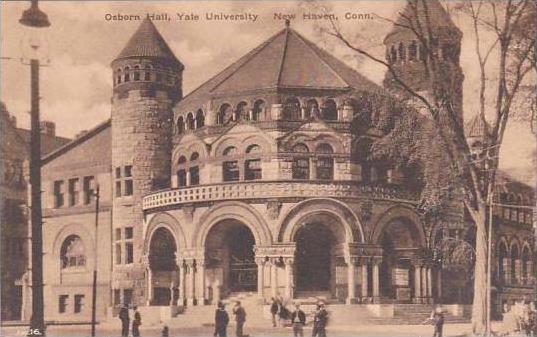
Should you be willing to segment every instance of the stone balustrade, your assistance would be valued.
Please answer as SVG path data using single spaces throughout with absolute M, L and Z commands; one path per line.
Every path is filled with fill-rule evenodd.
M 250 181 L 248 182 L 234 182 L 193 186 L 162 190 L 146 195 L 143 199 L 143 210 L 147 211 L 157 208 L 199 202 L 209 202 L 229 200 L 258 199 L 320 197 L 343 198 L 367 198 L 373 200 L 385 200 L 409 202 L 416 202 L 418 197 L 417 193 L 407 190 L 402 187 L 382 185 L 367 185 L 357 182 L 329 182 L 307 181 Z

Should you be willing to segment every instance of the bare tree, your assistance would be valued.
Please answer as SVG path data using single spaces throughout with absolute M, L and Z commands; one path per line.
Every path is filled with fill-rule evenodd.
M 431 6 L 441 4 L 431 0 L 407 0 L 407 7 L 397 20 L 388 20 L 393 25 L 412 33 L 424 55 L 421 59 L 427 78 L 427 91 L 416 89 L 407 76 L 402 76 L 388 54 L 386 59 L 374 55 L 344 34 L 336 22 L 332 21 L 326 33 L 336 38 L 353 51 L 385 67 L 392 87 L 417 109 L 426 111 L 430 122 L 434 128 L 433 133 L 440 140 L 444 156 L 451 165 L 452 171 L 451 183 L 459 182 L 465 207 L 476 227 L 476 253 L 472 323 L 474 334 L 481 335 L 486 331 L 487 293 L 487 232 L 488 206 L 491 201 L 498 163 L 498 156 L 504 133 L 516 99 L 531 70 L 535 66 L 536 0 L 476 1 L 468 0 L 454 8 L 468 14 L 473 23 L 475 46 L 480 74 L 479 102 L 480 106 L 479 114 L 484 130 L 484 140 L 480 146 L 480 160 L 476 160 L 465 136 L 460 104 L 457 100 L 460 95 L 460 83 L 453 79 L 453 67 L 441 61 L 442 48 L 437 43 L 437 35 L 440 31 L 431 18 Z M 494 87 L 493 109 L 487 109 L 487 87 Z M 484 45 L 481 38 L 484 34 L 492 34 L 495 41 L 490 45 Z M 491 59 L 495 58 L 491 75 L 487 73 Z M 428 185 L 438 189 L 439 185 Z

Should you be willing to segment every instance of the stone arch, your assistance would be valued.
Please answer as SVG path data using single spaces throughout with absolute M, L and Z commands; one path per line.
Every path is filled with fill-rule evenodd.
M 179 157 L 184 156 L 189 159 L 193 152 L 198 152 L 201 159 L 208 158 L 209 154 L 206 144 L 197 136 L 192 134 L 189 134 L 184 137 L 182 142 L 177 146 L 173 149 L 171 161 L 172 161 L 172 167 L 176 166 Z
M 217 144 L 214 144 L 213 151 L 213 156 L 215 157 L 219 157 L 223 156 L 224 151 L 229 147 L 236 147 L 239 152 L 243 150 L 242 146 L 241 141 L 242 140 L 238 139 L 232 135 L 220 139 Z
M 342 226 L 345 233 L 345 238 L 347 243 L 358 242 L 365 243 L 362 225 L 353 211 L 344 203 L 334 199 L 328 198 L 313 198 L 301 202 L 292 207 L 285 215 L 278 227 L 278 242 L 292 242 L 298 226 L 301 221 L 315 214 L 324 214 L 333 218 Z
M 255 239 L 256 245 L 265 246 L 272 244 L 272 236 L 268 226 L 260 213 L 251 206 L 245 203 L 237 201 L 230 201 L 217 204 L 213 206 L 202 215 L 198 223 L 202 225 L 197 227 L 193 234 L 192 247 L 204 247 L 210 229 L 215 225 L 224 220 L 230 219 L 234 219 L 241 222 L 250 229 Z
M 143 254 L 145 255 L 149 254 L 150 245 L 151 241 L 153 235 L 157 229 L 163 227 L 167 229 L 171 232 L 175 239 L 176 247 L 177 251 L 178 249 L 187 247 L 187 241 L 181 226 L 177 219 L 173 217 L 173 216 L 166 212 L 162 212 L 157 214 L 153 216 L 149 222 L 145 231 L 145 237 L 143 245 Z
M 61 263 L 60 259 L 62 246 L 65 240 L 69 237 L 74 235 L 79 237 L 84 245 L 86 256 L 86 268 L 90 268 L 95 262 L 94 256 L 95 248 L 95 241 L 90 232 L 82 225 L 75 223 L 64 226 L 57 234 L 54 240 L 53 249 L 53 255 L 54 259 L 59 265 L 61 268 Z
M 505 247 L 506 253 L 509 253 L 509 250 L 510 246 L 505 236 L 502 235 L 502 236 L 497 239 L 496 242 L 496 247 L 497 247 L 496 251 L 496 255 L 499 255 L 500 251 L 500 247 L 503 245 Z
M 371 236 L 371 243 L 375 244 L 379 243 L 379 241 L 386 227 L 393 221 L 397 219 L 404 219 L 409 220 L 409 224 L 415 229 L 419 242 L 422 247 L 427 247 L 427 241 L 424 229 L 417 213 L 409 207 L 405 206 L 397 205 L 390 208 L 382 214 L 376 222 L 373 232 Z
M 508 246 L 510 255 L 514 248 L 516 248 L 518 251 L 520 255 L 521 249 L 521 243 L 517 236 L 512 236 L 514 237 L 511 237 L 510 243 Z

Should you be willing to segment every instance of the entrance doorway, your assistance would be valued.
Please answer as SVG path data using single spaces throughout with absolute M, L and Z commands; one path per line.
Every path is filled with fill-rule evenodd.
M 298 291 L 330 291 L 330 283 L 332 276 L 332 254 L 334 239 L 331 231 L 324 224 L 314 223 L 305 225 L 298 230 L 295 236 L 296 248 L 296 286 Z
M 178 281 L 176 275 L 177 268 L 175 259 L 176 253 L 176 247 L 175 240 L 172 234 L 168 229 L 161 227 L 156 230 L 152 236 L 150 244 L 149 262 L 152 275 L 151 279 L 153 292 L 152 305 L 170 305 L 172 298 L 172 289 L 178 287 Z

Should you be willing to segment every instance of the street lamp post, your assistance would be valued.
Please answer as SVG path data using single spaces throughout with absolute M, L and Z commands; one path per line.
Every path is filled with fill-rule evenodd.
M 92 311 L 91 332 L 91 336 L 93 337 L 95 336 L 96 318 L 96 307 L 97 285 L 97 274 L 98 252 L 97 246 L 98 238 L 98 227 L 99 207 L 99 203 L 100 195 L 99 186 L 97 183 L 96 189 L 94 193 L 95 199 L 95 236 L 94 259 L 93 275 L 92 292 Z
M 31 196 L 31 229 L 32 247 L 31 254 L 32 312 L 28 336 L 45 335 L 43 284 L 42 218 L 41 195 L 41 141 L 39 117 L 39 72 L 40 62 L 37 56 L 40 47 L 42 47 L 38 41 L 32 39 L 29 46 L 24 46 L 30 48 L 31 54 L 29 58 L 31 73 L 31 127 L 30 150 L 30 174 Z M 51 26 L 46 14 L 39 9 L 37 0 L 32 0 L 30 9 L 24 11 L 22 16 L 19 22 L 31 30 L 36 31 Z

